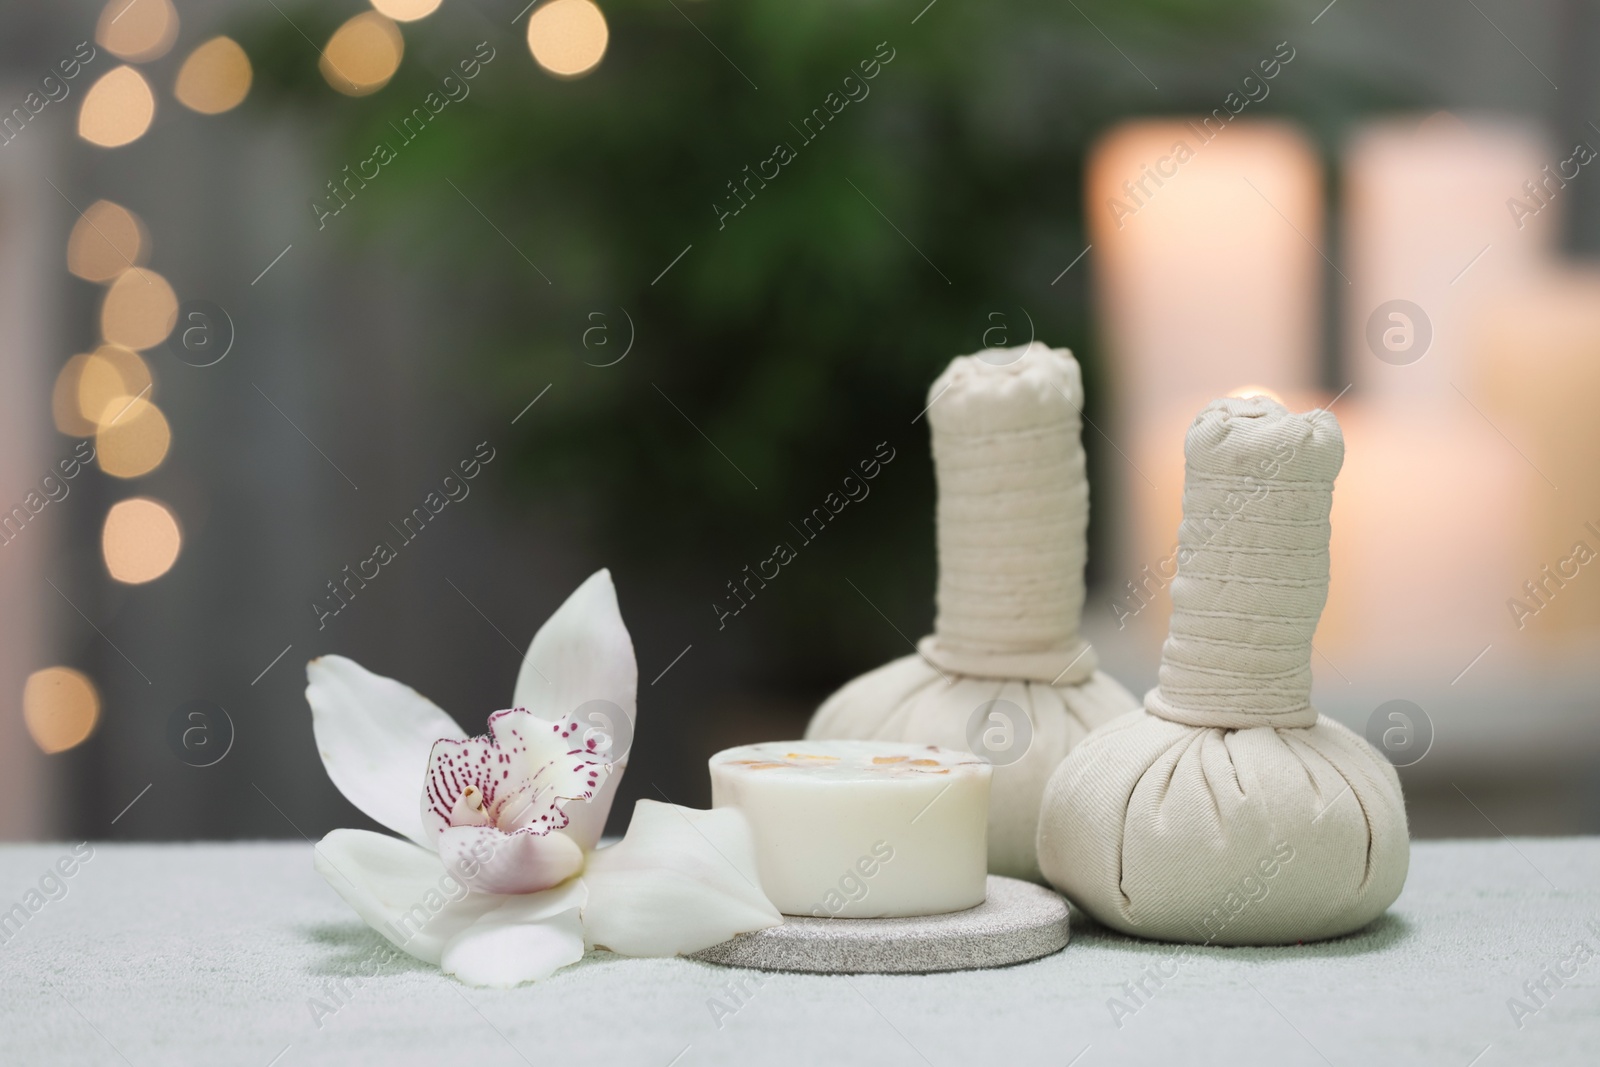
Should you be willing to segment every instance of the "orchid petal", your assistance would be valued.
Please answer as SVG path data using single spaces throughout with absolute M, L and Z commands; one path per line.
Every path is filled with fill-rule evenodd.
M 624 624 L 609 571 L 602 569 L 586 579 L 539 629 L 525 654 L 514 690 L 513 703 L 551 721 L 566 716 L 590 701 L 605 700 L 620 708 L 632 724 L 636 717 L 637 665 L 631 639 Z
M 404 952 L 424 962 L 439 964 L 444 945 L 504 901 L 503 897 L 469 892 L 461 880 L 453 877 L 432 851 L 383 834 L 353 829 L 335 829 L 314 848 L 314 867 L 369 926 Z
M 589 893 L 583 916 L 590 942 L 627 956 L 670 956 L 698 951 L 742 933 L 777 925 L 784 920 L 761 890 L 751 830 L 742 812 L 732 807 L 699 810 L 640 799 L 622 842 L 591 854 L 583 878 Z
M 603 701 L 615 706 L 628 719 L 627 727 L 617 726 L 631 739 L 635 722 L 638 673 L 633 644 L 623 621 L 609 570 L 601 568 L 580 585 L 537 631 L 523 660 L 515 687 L 512 704 L 530 709 L 542 718 L 553 720 L 572 714 L 592 701 Z M 602 832 L 628 755 L 626 749 L 609 753 L 615 760 L 611 786 L 592 799 L 565 806 L 577 825 L 565 832 L 584 848 L 592 850 Z
M 327 655 L 308 662 L 306 697 L 311 707 L 316 744 L 330 779 L 348 800 L 376 822 L 430 849 L 434 841 L 424 834 L 416 800 L 418 778 L 426 774 L 433 744 L 440 739 L 464 739 L 466 735 L 449 715 L 408 686 L 372 673 L 346 657 Z
M 469 985 L 507 987 L 549 977 L 555 970 L 582 959 L 586 948 L 580 910 L 586 896 L 582 882 L 576 879 L 547 891 L 509 898 L 457 935 L 443 948 L 441 969 Z
M 476 892 L 496 894 L 528 894 L 546 890 L 565 881 L 581 870 L 584 864 L 583 850 L 566 836 L 556 833 L 541 835 L 528 831 L 507 834 L 489 826 L 460 826 L 446 829 L 438 836 L 439 857 L 449 869 L 460 873 L 461 880 Z

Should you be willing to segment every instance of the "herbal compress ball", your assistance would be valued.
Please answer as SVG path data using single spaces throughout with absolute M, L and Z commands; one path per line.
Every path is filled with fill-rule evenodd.
M 1138 709 L 1103 727 L 1073 751 L 1054 773 L 1044 796 L 1037 839 L 1041 867 L 1050 882 L 1100 922 L 1124 932 L 1164 940 L 1224 944 L 1277 944 L 1339 936 L 1369 923 L 1396 899 L 1407 875 L 1410 840 L 1396 771 L 1364 739 L 1316 712 L 1309 703 L 1311 641 L 1327 595 L 1331 493 L 1344 453 L 1337 419 L 1324 409 L 1293 415 L 1268 398 L 1216 400 L 1198 416 L 1187 434 L 1184 515 L 1179 534 L 1179 572 L 1171 586 L 1173 613 L 1157 685 Z
M 994 873 L 1040 881 L 1035 842 L 1040 796 L 1055 765 L 1093 728 L 1138 705 L 1135 696 L 1097 669 L 1096 653 L 1078 636 L 1084 599 L 1088 489 L 1081 439 L 1082 381 L 1071 352 L 1035 344 L 956 358 L 929 390 L 928 418 L 938 485 L 937 540 L 940 569 L 935 633 L 919 642 L 918 651 L 851 681 L 821 705 L 806 737 L 904 740 L 973 751 L 994 762 L 988 829 L 989 870 Z

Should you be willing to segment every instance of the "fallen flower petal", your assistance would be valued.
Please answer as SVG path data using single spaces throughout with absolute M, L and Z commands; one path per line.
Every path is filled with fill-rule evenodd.
M 504 897 L 470 892 L 465 884 L 448 871 L 432 851 L 386 835 L 356 829 L 338 829 L 329 833 L 314 849 L 314 867 L 365 923 L 407 954 L 429 963 L 439 964 L 444 944 L 505 901 Z
M 784 920 L 760 888 L 751 833 L 743 813 L 732 807 L 704 811 L 640 799 L 623 841 L 591 854 L 583 879 L 588 889 L 588 900 L 582 915 L 591 943 L 628 956 L 670 956 L 698 951 L 742 933 L 778 925 Z
M 582 883 L 576 879 L 562 886 L 533 894 L 509 897 L 445 944 L 440 968 L 468 985 L 506 987 L 547 978 L 558 969 L 581 960 L 586 948 L 580 909 L 586 896 Z

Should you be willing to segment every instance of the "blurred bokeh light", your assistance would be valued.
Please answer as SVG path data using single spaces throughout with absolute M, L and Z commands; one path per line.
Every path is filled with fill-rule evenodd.
M 128 399 L 144 395 L 151 387 L 152 379 L 148 366 L 138 354 L 131 350 L 115 344 L 103 344 L 85 357 L 77 390 L 79 414 L 97 427 L 105 424 L 105 411 L 118 400 L 125 404 Z
M 64 666 L 53 666 L 31 673 L 26 680 L 22 696 L 23 715 L 29 733 L 42 751 L 51 754 L 71 749 L 90 736 L 99 718 L 100 696 L 92 681 L 81 672 Z
M 371 0 L 373 8 L 382 14 L 397 21 L 412 21 L 421 19 L 437 10 L 443 0 Z
M 535 9 L 529 20 L 527 34 L 529 47 L 536 61 L 548 72 L 563 77 L 578 77 L 591 71 L 603 58 L 609 39 L 609 29 L 603 13 L 591 0 L 554 0 Z
M 180 551 L 182 538 L 176 518 L 166 506 L 150 498 L 137 497 L 121 501 L 111 507 L 103 525 L 101 544 L 105 565 L 112 578 L 126 584 L 140 584 L 152 581 L 164 575 L 174 564 Z
M 57 376 L 52 399 L 53 419 L 58 430 L 71 436 L 88 437 L 95 435 L 105 410 L 114 401 L 143 395 L 152 385 L 149 368 L 137 353 L 117 345 L 106 344 L 92 352 L 75 355 L 64 364 Z
M 1237 398 L 1244 398 L 1256 396 L 1262 396 L 1279 403 L 1284 403 L 1284 398 L 1277 392 L 1265 386 L 1251 384 L 1238 387 L 1228 392 L 1227 396 Z
M 133 396 L 114 398 L 103 407 L 96 439 L 96 454 L 101 469 L 107 474 L 124 479 L 143 476 L 157 468 L 166 456 L 171 440 L 170 428 L 164 415 L 156 405 L 147 398 Z
M 183 62 L 174 85 L 174 96 L 185 106 L 199 113 L 210 115 L 223 113 L 239 105 L 248 95 L 253 76 L 249 58 L 239 44 L 227 36 L 217 36 L 195 48 Z
M 120 58 L 133 62 L 146 62 L 160 58 L 168 52 L 176 39 L 179 28 L 178 15 L 170 0 L 109 0 L 100 17 L 96 31 L 96 42 Z
M 159 344 L 169 336 L 176 322 L 178 303 L 176 295 L 164 277 L 146 267 L 126 270 L 112 284 L 106 292 L 101 311 L 101 328 L 103 337 L 108 341 L 140 352 Z
M 148 130 L 155 113 L 155 98 L 148 82 L 136 69 L 121 65 L 107 73 L 90 87 L 82 102 L 78 123 L 78 134 L 88 142 L 106 148 L 120 147 L 138 139 Z
M 324 47 L 319 68 L 330 86 L 347 95 L 360 96 L 375 92 L 384 87 L 394 75 L 404 54 L 404 39 L 393 21 L 377 12 L 370 11 L 353 16 L 337 29 Z
M 98 200 L 89 206 L 73 226 L 67 243 L 67 263 L 69 271 L 80 278 L 97 283 L 109 282 L 130 267 L 142 265 L 148 257 L 149 245 L 147 232 L 141 220 L 128 209 L 106 200 Z

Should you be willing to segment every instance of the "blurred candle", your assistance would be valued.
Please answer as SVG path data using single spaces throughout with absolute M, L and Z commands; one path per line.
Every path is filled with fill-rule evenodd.
M 1519 599 L 1532 615 L 1502 607 L 1504 633 L 1525 631 L 1549 648 L 1587 634 L 1585 655 L 1592 658 L 1593 638 L 1600 625 L 1600 559 L 1587 563 L 1574 548 L 1579 540 L 1600 555 L 1600 538 L 1588 524 L 1600 529 L 1600 420 L 1595 417 L 1594 400 L 1600 393 L 1600 266 L 1550 267 L 1490 297 L 1470 320 L 1473 398 L 1526 459 L 1507 448 L 1529 501 L 1518 547 L 1520 568 L 1513 587 L 1501 597 Z M 1535 584 L 1535 595 L 1529 595 L 1523 583 Z
M 1500 646 L 1490 661 L 1477 667 L 1474 682 L 1505 667 L 1506 599 L 1518 589 L 1519 532 L 1539 480 L 1491 425 L 1452 392 L 1455 406 L 1420 404 L 1406 413 L 1390 403 L 1375 403 L 1352 390 L 1335 409 L 1345 436 L 1346 454 L 1333 496 L 1329 599 L 1315 638 L 1313 668 L 1319 679 L 1346 694 L 1401 686 L 1409 695 L 1444 689 L 1489 644 Z
M 1526 334 L 1525 300 L 1497 295 L 1532 274 L 1551 252 L 1563 193 L 1555 181 L 1536 199 L 1525 184 L 1541 181 L 1543 167 L 1560 161 L 1528 127 L 1441 114 L 1372 123 L 1352 137 L 1345 154 L 1345 270 L 1352 282 L 1346 307 L 1346 378 L 1354 386 L 1337 411 L 1346 430 L 1347 459 L 1335 493 L 1331 555 L 1333 579 L 1317 647 L 1357 687 L 1397 678 L 1443 688 L 1490 645 L 1498 648 L 1473 678 L 1512 667 L 1506 600 L 1520 589 L 1522 569 L 1539 570 L 1528 532 L 1540 498 L 1554 492 L 1519 453 L 1514 421 L 1488 407 L 1493 389 L 1474 379 L 1470 367 L 1474 309 L 1492 300 L 1515 325 L 1493 348 L 1517 381 L 1539 348 Z
M 1317 154 L 1297 128 L 1284 122 L 1198 118 L 1135 121 L 1114 129 L 1094 147 L 1087 169 L 1086 204 L 1097 300 L 1115 403 L 1103 429 L 1119 451 L 1100 466 L 1117 476 L 1094 485 L 1095 502 L 1114 516 L 1114 558 L 1107 573 L 1112 597 L 1124 597 L 1129 582 L 1151 586 L 1142 576 L 1174 547 L 1182 489 L 1182 447 L 1189 420 L 1205 403 L 1247 384 L 1288 396 L 1317 385 L 1320 298 L 1324 272 L 1322 188 Z M 1139 626 L 1159 642 L 1167 611 L 1164 587 L 1152 590 L 1158 610 L 1139 612 Z
M 1318 160 L 1305 138 L 1288 123 L 1237 120 L 1219 131 L 1196 120 L 1139 121 L 1114 130 L 1095 147 L 1089 166 L 1087 208 L 1103 327 L 1110 347 L 1120 415 L 1129 420 L 1169 399 L 1220 396 L 1246 382 L 1281 391 L 1315 384 L 1321 275 L 1322 197 Z
M 1564 205 L 1560 168 L 1566 153 L 1557 153 L 1525 125 L 1462 119 L 1443 112 L 1421 121 L 1416 116 L 1366 125 L 1352 138 L 1345 152 L 1345 271 L 1352 283 L 1346 308 L 1347 369 L 1357 391 L 1384 400 L 1423 401 L 1439 406 L 1458 404 L 1450 385 L 1466 374 L 1466 317 L 1481 299 L 1532 270 L 1551 253 Z

